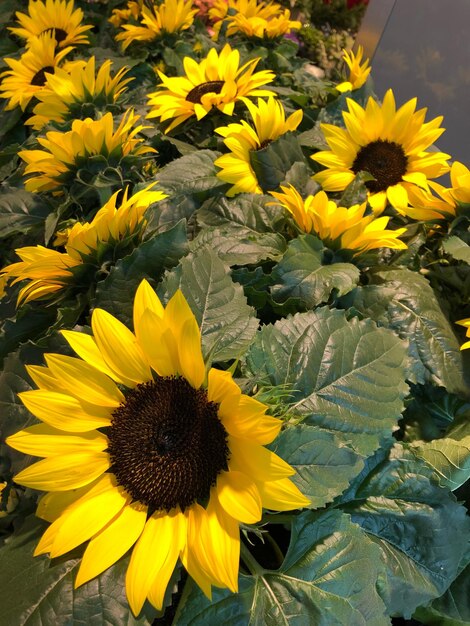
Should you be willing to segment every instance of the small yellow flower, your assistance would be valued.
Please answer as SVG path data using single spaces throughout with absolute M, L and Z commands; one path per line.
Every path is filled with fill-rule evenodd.
M 31 246 L 14 250 L 22 261 L 9 265 L 0 271 L 0 281 L 14 279 L 12 285 L 26 279 L 30 282 L 19 291 L 18 306 L 29 301 L 49 298 L 50 295 L 64 289 L 69 285 L 73 285 L 74 275 L 73 269 L 88 263 L 100 265 L 108 250 L 116 247 L 119 243 L 129 239 L 138 240 L 141 230 L 145 223 L 144 218 L 145 212 L 150 205 L 165 198 L 165 194 L 159 191 L 151 191 L 152 184 L 128 198 L 128 187 L 124 190 L 122 199 L 117 207 L 119 191 L 114 194 L 98 212 L 91 222 L 77 223 L 71 228 L 58 234 L 55 245 L 64 245 L 66 252 L 48 249 L 42 246 Z
M 253 0 L 229 0 L 227 7 L 231 9 L 230 13 L 226 14 L 223 19 L 215 24 L 215 39 L 217 37 L 223 22 L 227 23 L 227 37 L 239 32 L 249 37 L 273 39 L 277 37 L 281 37 L 295 29 L 299 29 L 302 24 L 298 21 L 290 20 L 290 11 L 278 4 L 273 2 L 263 2 L 259 3 Z M 214 16 L 221 13 L 221 7 L 217 5 L 212 12 Z
M 112 14 L 108 21 L 116 27 L 120 26 L 131 19 L 138 20 L 139 16 L 140 18 L 143 2 L 143 0 L 135 1 L 132 0 L 127 3 L 127 9 L 113 9 Z
M 348 111 L 343 113 L 346 129 L 328 123 L 321 126 L 330 149 L 315 153 L 311 158 L 327 168 L 312 177 L 327 191 L 343 191 L 354 179 L 355 175 L 361 171 L 367 171 L 376 179 L 365 183 L 369 191 L 368 201 L 376 213 L 382 213 L 388 202 L 399 211 L 405 211 L 409 203 L 408 191 L 416 187 L 429 190 L 428 180 L 441 176 L 449 170 L 448 161 L 450 155 L 435 151 L 425 151 L 445 130 L 440 127 L 442 116 L 424 123 L 426 109 L 416 110 L 416 98 L 409 101 L 397 110 L 392 90 L 388 90 L 381 106 L 370 96 L 365 109 L 351 99 L 347 99 Z
M 287 187 L 281 186 L 282 192 L 270 192 L 293 216 L 297 223 L 304 232 L 316 234 L 328 248 L 335 250 L 351 250 L 357 256 L 370 250 L 385 247 L 396 249 L 407 249 L 406 244 L 397 238 L 406 232 L 406 228 L 394 230 L 385 230 L 390 217 L 382 217 L 376 218 L 373 214 L 365 216 L 367 204 L 354 205 L 349 208 L 337 206 L 335 202 L 329 199 L 326 193 L 321 191 L 314 195 L 309 195 L 304 201 L 296 189 L 291 185 Z
M 119 33 L 116 37 L 116 41 L 123 41 L 122 46 L 124 51 L 133 41 L 139 41 L 148 42 L 160 37 L 165 33 L 173 33 L 182 31 L 187 29 L 192 25 L 197 9 L 192 9 L 192 0 L 165 0 L 161 5 L 155 6 L 150 10 L 147 6 L 143 5 L 141 9 L 140 21 L 141 25 L 137 26 L 130 24 L 121 25 L 125 32 Z
M 369 64 L 369 59 L 367 59 L 361 64 L 363 57 L 363 48 L 360 44 L 358 47 L 357 54 L 352 51 L 348 52 L 343 49 L 343 59 L 349 68 L 350 73 L 349 76 L 349 80 L 341 83 L 336 86 L 336 89 L 341 92 L 345 92 L 359 89 L 366 81 L 371 71 L 371 68 Z
M 19 60 L 11 58 L 4 58 L 5 63 L 11 68 L 0 74 L 2 81 L 0 85 L 0 97 L 9 99 L 5 109 L 10 110 L 18 106 L 25 110 L 31 99 L 38 96 L 45 88 L 47 78 L 56 72 L 59 64 L 73 48 L 67 47 L 56 53 L 56 44 L 54 38 L 49 32 L 34 39 L 28 49 L 21 56 Z
M 233 22 L 232 17 L 239 15 L 252 24 L 261 23 L 265 23 L 271 19 L 280 15 L 285 10 L 280 4 L 273 2 L 258 2 L 258 0 L 215 0 L 214 4 L 209 10 L 209 17 L 214 23 L 214 37 L 217 38 L 223 23 L 223 21 L 227 21 L 227 36 L 231 36 L 239 30 L 236 24 Z
M 230 197 L 240 193 L 263 193 L 251 163 L 250 154 L 264 148 L 270 143 L 286 133 L 295 130 L 302 120 L 303 114 L 301 110 L 297 110 L 286 119 L 284 109 L 281 103 L 271 97 L 266 101 L 259 99 L 257 106 L 249 100 L 244 100 L 253 120 L 254 128 L 244 121 L 217 128 L 215 132 L 223 136 L 225 144 L 230 151 L 215 160 L 214 164 L 222 170 L 216 173 L 219 178 L 234 185 L 225 193 Z
M 219 54 L 213 47 L 200 63 L 189 57 L 185 57 L 183 61 L 186 77 L 167 77 L 161 71 L 157 72 L 163 84 L 158 86 L 157 91 L 149 95 L 149 105 L 151 110 L 146 118 L 159 118 L 161 122 L 172 120 L 165 132 L 169 131 L 193 116 L 200 120 L 215 108 L 227 115 L 232 115 L 236 102 L 246 97 L 273 95 L 269 90 L 259 88 L 273 80 L 275 76 L 272 71 L 253 72 L 260 58 L 253 59 L 239 67 L 240 59 L 239 51 L 226 44 Z
M 25 122 L 30 125 L 36 130 L 40 130 L 46 123 L 53 121 L 62 122 L 73 119 L 81 118 L 81 107 L 90 102 L 98 108 L 105 108 L 109 104 L 115 104 L 132 78 L 124 78 L 129 68 L 123 67 L 112 77 L 110 72 L 112 61 L 108 60 L 104 61 L 96 74 L 95 67 L 95 57 L 91 56 L 88 61 L 75 61 L 68 64 L 66 69 L 57 67 L 54 74 L 47 74 L 43 89 L 34 95 L 40 101 L 33 109 L 34 115 Z
M 45 138 L 39 137 L 38 141 L 45 150 L 23 150 L 17 154 L 27 163 L 25 174 L 36 174 L 26 180 L 25 187 L 28 191 L 55 191 L 61 194 L 64 183 L 73 179 L 78 169 L 85 166 L 89 157 L 99 155 L 104 157 L 108 166 L 116 166 L 126 157 L 143 155 L 155 151 L 152 147 L 138 145 L 144 140 L 135 137 L 145 126 L 135 124 L 140 116 L 134 114 L 132 110 L 128 110 L 115 131 L 113 115 L 109 111 L 99 121 L 88 118 L 84 120 L 74 120 L 71 130 L 66 132 L 48 131 Z
M 470 339 L 470 318 L 466 318 L 455 322 L 458 324 L 462 326 L 466 327 L 466 337 Z M 462 350 L 470 348 L 470 341 L 467 341 L 461 345 L 460 350 Z
M 242 392 L 229 372 L 207 367 L 201 351 L 201 336 L 197 321 L 180 290 L 164 306 L 145 279 L 140 285 L 134 299 L 134 333 L 103 309 L 94 309 L 91 321 L 93 335 L 72 331 L 61 332 L 79 358 L 54 354 L 45 355 L 47 366 L 31 366 L 26 369 L 39 388 L 19 394 L 24 405 L 42 422 L 8 437 L 7 443 L 18 451 L 44 458 L 16 474 L 15 483 L 47 492 L 39 502 L 37 515 L 51 523 L 34 552 L 56 558 L 87 542 L 75 582 L 75 588 L 96 577 L 131 550 L 125 585 L 132 612 L 138 616 L 146 599 L 161 610 L 165 592 L 178 559 L 209 599 L 213 585 L 237 592 L 240 548 L 240 525 L 260 522 L 263 508 L 282 511 L 308 506 L 309 502 L 290 479 L 296 470 L 265 446 L 274 440 L 281 429 L 281 421 L 266 414 L 267 406 Z
M 71 45 L 88 44 L 88 38 L 84 33 L 92 28 L 92 25 L 82 25 L 83 13 L 82 9 L 75 9 L 73 0 L 34 0 L 30 0 L 28 7 L 28 14 L 17 12 L 16 17 L 22 27 L 8 27 L 10 31 L 21 38 L 26 39 L 27 46 L 30 46 L 36 37 L 44 33 L 51 33 L 59 48 L 64 48 Z

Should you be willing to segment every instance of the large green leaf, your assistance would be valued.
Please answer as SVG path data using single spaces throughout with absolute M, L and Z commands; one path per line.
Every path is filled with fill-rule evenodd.
M 216 176 L 217 169 L 214 165 L 214 160 L 220 155 L 209 150 L 200 150 L 194 153 L 187 155 L 173 161 L 167 165 L 157 174 L 158 188 L 168 194 L 168 198 L 158 203 L 158 208 L 154 211 L 147 212 L 150 228 L 162 227 L 169 224 L 173 224 L 183 218 L 188 218 L 195 210 L 199 208 L 206 199 L 222 191 L 227 185 Z
M 412 370 L 409 375 L 413 381 L 422 384 L 429 382 L 442 386 L 452 393 L 468 395 L 468 386 L 464 380 L 462 358 L 459 345 L 452 326 L 442 310 L 434 292 L 425 278 L 416 272 L 404 269 L 378 272 L 373 277 L 374 284 L 358 288 L 345 297 L 344 302 L 345 306 L 350 306 L 381 324 L 393 329 L 403 338 L 409 340 L 409 353 L 412 360 Z
M 452 256 L 454 259 L 464 261 L 470 265 L 470 246 L 466 243 L 456 236 L 449 236 L 443 243 L 443 247 L 445 252 Z
M 207 249 L 203 249 L 191 253 L 181 260 L 180 265 L 168 275 L 160 289 L 160 293 L 165 293 L 167 300 L 180 287 L 193 311 L 201 329 L 203 354 L 213 361 L 221 361 L 238 358 L 243 354 L 251 343 L 258 327 L 258 321 L 255 316 L 255 312 L 247 303 L 242 287 L 232 281 L 228 269 L 215 253 Z
M 392 614 L 410 617 L 417 606 L 425 604 L 445 591 L 458 574 L 461 558 L 466 549 L 470 536 L 470 523 L 465 508 L 458 503 L 450 492 L 439 487 L 431 481 L 433 473 L 430 468 L 398 443 L 391 451 L 389 458 L 380 461 L 370 473 L 364 472 L 361 481 L 356 482 L 354 489 L 342 498 L 350 501 L 343 506 L 353 521 L 359 524 L 380 549 L 387 569 L 387 577 L 381 592 Z
M 250 152 L 250 163 L 259 185 L 264 193 L 276 190 L 286 179 L 291 168 L 298 162 L 305 162 L 305 158 L 303 154 L 302 149 L 295 135 L 291 133 L 286 133 L 265 147 L 257 150 Z
M 130 327 L 132 323 L 133 297 L 140 282 L 145 278 L 158 282 L 166 269 L 175 266 L 179 260 L 187 251 L 187 243 L 185 223 L 182 219 L 177 225 L 165 232 L 155 235 L 149 240 L 142 244 L 128 256 L 118 261 L 105 280 L 98 284 L 94 306 L 104 308 L 125 323 Z
M 155 613 L 147 604 L 144 612 L 138 618 L 134 617 L 128 605 L 125 593 L 124 578 L 128 559 L 122 559 L 99 577 L 74 590 L 74 579 L 80 563 L 80 558 L 60 557 L 52 561 L 46 556 L 33 557 L 33 552 L 46 525 L 35 518 L 27 521 L 18 534 L 0 549 L 0 605 L 2 609 L 0 619 L 0 626 L 20 625 L 25 626 L 69 626 L 81 624 L 85 625 L 128 626 L 144 626 L 152 624 Z
M 349 263 L 342 263 L 324 264 L 324 247 L 322 242 L 316 237 L 312 235 L 301 235 L 289 243 L 286 253 L 274 269 L 272 275 L 274 284 L 271 291 L 274 300 L 279 303 L 283 303 L 292 298 L 297 304 L 298 308 L 309 309 L 327 301 L 333 293 L 339 296 L 345 295 L 357 285 L 360 275 L 359 268 Z
M 347 319 L 343 311 L 324 308 L 313 312 L 298 314 L 262 328 L 247 357 L 246 366 L 247 374 L 273 385 L 284 385 L 291 389 L 292 412 L 303 418 L 305 424 L 320 427 L 334 433 L 339 440 L 349 445 L 360 455 L 368 456 L 379 446 L 382 440 L 390 437 L 403 410 L 403 399 L 407 391 L 405 381 L 406 345 L 388 329 L 378 328 L 372 320 Z
M 48 215 L 53 209 L 44 199 L 36 194 L 30 193 L 22 189 L 14 189 L 8 187 L 0 193 L 0 237 L 6 237 L 18 233 L 24 233 L 29 231 L 34 228 L 44 227 L 45 221 Z
M 238 595 L 216 589 L 210 603 L 194 584 L 184 602 L 180 606 L 174 621 L 180 626 L 194 626 L 198 624 L 245 624 L 251 626 L 305 626 L 310 623 L 319 626 L 383 626 L 391 623 L 385 615 L 385 607 L 376 590 L 376 585 L 382 569 L 378 550 L 359 528 L 350 522 L 349 517 L 337 511 L 322 513 L 307 512 L 298 516 L 293 523 L 291 543 L 284 562 L 278 571 L 261 570 L 252 576 L 240 576 L 240 586 Z
M 217 252 L 220 258 L 230 265 L 242 265 L 253 264 L 265 259 L 278 259 L 283 253 L 286 247 L 285 239 L 280 233 L 284 228 L 286 217 L 285 212 L 281 207 L 268 204 L 273 201 L 272 197 L 241 194 L 234 201 L 223 198 L 218 199 L 206 205 L 198 211 L 197 216 L 198 223 L 205 227 L 200 233 L 194 242 L 191 248 L 196 249 L 202 246 L 210 247 Z
M 460 421 L 447 433 L 446 437 L 427 442 L 418 441 L 410 443 L 410 450 L 417 457 L 424 460 L 434 471 L 439 484 L 453 490 L 457 489 L 470 478 L 470 412 L 467 412 Z
M 459 575 L 445 593 L 440 597 L 435 600 L 427 607 L 418 609 L 413 616 L 422 623 L 431 626 L 468 626 L 470 622 L 470 566 L 469 564 Z

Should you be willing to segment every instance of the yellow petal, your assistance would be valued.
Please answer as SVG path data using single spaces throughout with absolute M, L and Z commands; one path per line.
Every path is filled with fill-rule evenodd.
M 75 582 L 75 588 L 98 575 L 120 559 L 136 542 L 144 529 L 147 517 L 147 507 L 139 503 L 131 503 L 124 507 L 115 518 L 110 521 L 100 532 L 91 539 L 84 553 Z
M 110 465 L 109 455 L 103 451 L 93 453 L 77 453 L 64 456 L 55 456 L 39 461 L 28 467 L 15 476 L 15 482 L 24 486 L 44 491 L 64 491 L 81 487 L 90 483 L 107 470 Z
M 286 511 L 309 506 L 310 502 L 299 490 L 290 479 L 285 478 L 274 481 L 269 481 L 257 484 L 261 497 L 264 508 L 280 511 Z
M 167 326 L 162 318 L 158 317 L 155 312 L 150 309 L 146 309 L 136 321 L 136 334 L 140 345 L 145 353 L 150 366 L 156 371 L 159 376 L 171 376 L 177 374 L 179 369 L 178 347 L 172 332 Z
M 27 428 L 14 434 L 8 438 L 8 444 L 21 452 L 35 456 L 46 457 L 62 454 L 81 452 L 103 451 L 107 448 L 108 440 L 105 434 L 98 431 L 93 431 L 77 435 L 66 435 L 63 431 L 53 428 L 46 424 L 39 424 Z
M 256 481 L 275 480 L 295 474 L 295 470 L 286 462 L 280 457 L 266 448 L 256 443 L 244 439 L 240 439 L 230 436 L 228 442 L 231 455 L 229 463 L 230 467 L 236 470 L 244 472 Z
M 201 337 L 199 328 L 194 317 L 185 322 L 182 329 L 178 344 L 180 370 L 183 377 L 196 389 L 200 389 L 205 377 L 205 365 L 201 350 Z
M 150 591 L 151 586 L 164 585 L 163 595 L 176 562 L 179 552 L 182 547 L 182 526 L 184 525 L 183 516 L 179 510 L 174 509 L 168 513 L 164 512 L 156 512 L 148 519 L 144 529 L 132 553 L 126 576 L 126 589 L 128 600 L 134 615 L 138 615 Z M 152 594 L 155 600 L 159 593 L 154 589 Z M 161 571 L 162 577 L 160 581 L 156 580 Z
M 245 474 L 239 471 L 223 472 L 218 476 L 216 490 L 219 501 L 225 511 L 232 517 L 241 522 L 249 524 L 256 523 L 261 519 L 262 513 L 262 509 L 261 498 L 255 483 Z
M 214 579 L 222 581 L 223 585 L 227 587 L 235 593 L 238 589 L 238 578 L 240 543 L 238 522 L 224 511 L 216 498 L 211 497 L 207 510 L 208 520 L 208 528 L 209 536 L 205 546 L 206 553 L 211 565 Z
M 97 345 L 106 362 L 117 374 L 133 381 L 138 384 L 149 381 L 152 377 L 150 369 L 133 333 L 122 323 L 109 313 L 101 309 L 94 309 L 92 316 L 92 328 Z
M 35 515 L 47 521 L 52 522 L 59 518 L 62 513 L 71 505 L 73 504 L 91 489 L 95 483 L 90 483 L 80 488 L 62 492 L 50 492 L 43 495 L 39 501 Z
M 93 430 L 100 427 L 109 426 L 111 421 L 111 410 L 108 416 L 102 416 L 90 414 L 85 411 L 81 403 L 75 398 L 68 395 L 56 392 L 39 389 L 19 393 L 18 395 L 23 403 L 31 413 L 44 422 L 55 428 L 69 432 L 85 432 Z
M 47 364 L 53 374 L 67 390 L 71 394 L 77 398 L 84 398 L 88 402 L 102 406 L 114 408 L 118 406 L 124 401 L 124 397 L 114 382 L 107 376 L 92 366 L 77 358 L 56 354 L 46 354 L 45 357 Z
M 162 318 L 163 316 L 164 309 L 157 295 L 146 279 L 143 279 L 137 289 L 134 300 L 133 314 L 134 324 L 134 329 L 136 329 L 139 319 L 145 310 L 145 309 L 149 309 L 154 312 L 157 317 Z

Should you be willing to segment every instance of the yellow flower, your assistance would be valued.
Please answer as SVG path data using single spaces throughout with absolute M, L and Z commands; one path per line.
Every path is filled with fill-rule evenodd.
M 355 256 L 370 250 L 385 247 L 396 249 L 407 249 L 406 244 L 397 238 L 406 232 L 406 228 L 394 230 L 385 230 L 390 218 L 385 216 L 377 218 L 373 215 L 364 215 L 368 204 L 354 205 L 349 208 L 337 206 L 322 190 L 314 195 L 310 195 L 304 200 L 292 185 L 288 187 L 281 186 L 282 193 L 270 192 L 293 216 L 297 223 L 304 232 L 316 234 L 326 246 L 334 250 L 351 250 Z
M 93 27 L 90 25 L 82 25 L 83 13 L 82 9 L 74 9 L 74 2 L 65 0 L 30 0 L 28 7 L 28 14 L 16 12 L 17 19 L 22 27 L 8 27 L 10 31 L 21 38 L 26 39 L 26 43 L 29 47 L 36 37 L 44 33 L 51 33 L 56 42 L 58 47 L 63 48 L 70 45 L 83 44 L 88 44 L 88 38 L 84 33 Z
M 223 21 L 217 21 L 214 28 L 217 38 L 224 20 L 227 25 L 227 37 L 239 32 L 249 37 L 266 38 L 271 39 L 285 35 L 293 29 L 301 28 L 301 22 L 290 20 L 290 11 L 273 2 L 258 2 L 254 0 L 229 0 L 229 4 L 225 3 L 226 12 L 219 1 L 209 12 L 213 17 Z
M 114 25 L 115 27 L 119 27 L 124 22 L 128 21 L 132 18 L 136 20 L 140 17 L 142 8 L 143 0 L 135 1 L 132 0 L 127 3 L 127 9 L 113 9 L 112 14 L 108 21 Z
M 425 150 L 445 131 L 440 126 L 442 116 L 424 124 L 426 109 L 416 110 L 416 98 L 410 100 L 397 110 L 392 90 L 388 90 L 381 106 L 370 97 L 365 109 L 351 99 L 347 99 L 349 111 L 343 113 L 346 129 L 325 123 L 321 126 L 331 150 L 317 152 L 311 158 L 328 168 L 312 177 L 327 191 L 343 191 L 360 171 L 368 171 L 376 179 L 366 183 L 369 193 L 368 200 L 375 212 L 380 213 L 388 202 L 398 210 L 405 210 L 408 205 L 408 190 L 416 186 L 428 190 L 428 179 L 439 177 L 450 169 L 447 163 L 450 156 L 444 153 Z
M 452 197 L 455 202 L 459 204 L 470 204 L 470 169 L 460 162 L 456 161 L 452 164 L 450 175 L 451 179 L 451 188 L 447 190 L 448 194 Z
M 59 194 L 64 183 L 73 179 L 77 170 L 86 165 L 87 159 L 95 155 L 102 155 L 106 161 L 106 166 L 117 166 L 122 159 L 131 156 L 136 156 L 156 151 L 148 146 L 138 146 L 144 140 L 135 137 L 145 127 L 141 125 L 134 125 L 140 116 L 135 115 L 132 110 L 127 110 L 115 132 L 113 116 L 109 111 L 100 120 L 93 120 L 89 118 L 83 120 L 74 120 L 71 130 L 66 132 L 50 131 L 46 133 L 46 138 L 39 137 L 38 141 L 44 150 L 22 150 L 17 154 L 27 163 L 25 174 L 38 174 L 25 181 L 25 188 L 29 191 L 57 191 Z
M 161 36 L 165 33 L 173 33 L 188 29 L 192 25 L 197 9 L 192 9 L 192 0 L 165 0 L 160 6 L 154 6 L 152 10 L 144 5 L 142 6 L 140 20 L 142 25 L 138 26 L 127 24 L 123 25 L 124 32 L 120 33 L 116 36 L 116 41 L 123 41 L 122 47 L 124 51 L 133 41 L 142 41 L 147 42 Z
M 55 73 L 58 65 L 73 48 L 68 46 L 56 54 L 56 47 L 54 38 L 49 32 L 32 41 L 30 47 L 21 56 L 19 60 L 11 58 L 3 58 L 9 68 L 0 75 L 3 79 L 0 85 L 0 97 L 9 99 L 5 109 L 10 110 L 18 106 L 25 110 L 31 99 L 37 96 L 44 90 L 47 77 Z
M 144 218 L 145 212 L 150 205 L 165 198 L 165 194 L 159 191 L 151 191 L 152 184 L 128 198 L 128 187 L 124 190 L 122 199 L 117 207 L 119 191 L 114 194 L 98 212 L 91 222 L 77 223 L 70 229 L 60 233 L 55 245 L 65 245 L 65 253 L 38 246 L 25 247 L 14 250 L 22 261 L 6 266 L 0 273 L 0 281 L 15 279 L 12 284 L 25 280 L 30 282 L 19 291 L 18 306 L 29 301 L 48 298 L 52 294 L 64 289 L 74 281 L 73 269 L 88 263 L 100 266 L 109 249 L 115 248 L 121 243 L 138 238 L 145 223 Z
M 361 64 L 363 57 L 363 48 L 360 44 L 358 47 L 357 55 L 352 51 L 348 52 L 343 49 L 343 59 L 349 68 L 350 73 L 349 80 L 341 83 L 336 86 L 336 89 L 341 92 L 351 91 L 360 88 L 366 81 L 371 71 L 371 67 L 369 65 L 369 59 L 365 59 L 364 63 Z
M 295 130 L 302 120 L 303 114 L 301 110 L 297 110 L 286 119 L 282 104 L 272 97 L 265 101 L 259 98 L 257 106 L 248 100 L 244 100 L 253 120 L 254 128 L 244 121 L 217 128 L 215 132 L 223 136 L 225 144 L 230 151 L 215 160 L 214 164 L 222 169 L 216 174 L 221 179 L 234 185 L 225 193 L 230 197 L 240 193 L 263 193 L 251 163 L 250 154 L 262 150 L 270 143 L 286 133 Z
M 30 366 L 27 370 L 39 388 L 19 394 L 23 403 L 42 423 L 23 430 L 6 439 L 9 445 L 27 454 L 46 457 L 17 474 L 16 483 L 48 492 L 39 502 L 37 515 L 51 523 L 36 548 L 35 555 L 49 553 L 53 559 L 88 541 L 75 582 L 76 587 L 94 578 L 132 550 L 126 577 L 126 592 L 131 609 L 137 616 L 147 598 L 157 609 L 161 609 L 166 588 L 178 559 L 209 598 L 212 585 L 237 591 L 240 547 L 239 525 L 260 522 L 263 507 L 281 511 L 307 506 L 308 501 L 288 478 L 295 473 L 291 466 L 264 446 L 276 439 L 282 422 L 266 414 L 266 405 L 242 393 L 230 373 L 212 368 L 207 372 L 203 359 L 198 324 L 182 293 L 178 290 L 164 308 L 147 281 L 141 281 L 134 300 L 134 333 L 104 310 L 94 309 L 91 321 L 93 336 L 73 331 L 61 331 L 79 358 L 54 354 L 45 355 L 47 367 Z
M 273 93 L 260 87 L 274 80 L 275 74 L 268 70 L 253 72 L 260 59 L 255 58 L 239 67 L 240 57 L 239 51 L 226 44 L 219 55 L 214 48 L 210 50 L 206 58 L 199 63 L 189 57 L 185 57 L 183 61 L 186 77 L 168 77 L 158 70 L 158 74 L 162 82 L 157 91 L 149 95 L 149 104 L 151 110 L 147 118 L 159 118 L 161 122 L 173 120 L 164 132 L 168 132 L 191 117 L 196 116 L 198 121 L 207 115 L 214 107 L 227 115 L 232 115 L 235 103 L 245 97 L 266 96 Z
M 458 321 L 456 323 L 463 326 L 467 328 L 466 335 L 467 338 L 470 338 L 470 318 L 466 318 Z M 460 348 L 460 350 L 462 350 L 470 348 L 470 341 L 465 341 Z
M 40 102 L 35 106 L 33 111 L 35 115 L 28 119 L 26 124 L 33 126 L 34 130 L 39 130 L 47 123 L 52 121 L 61 122 L 82 117 L 83 105 L 90 103 L 99 108 L 104 108 L 109 104 L 115 104 L 120 96 L 126 90 L 126 86 L 133 78 L 124 78 L 128 68 L 123 67 L 112 77 L 110 72 L 112 61 L 106 59 L 96 74 L 95 67 L 95 57 L 91 56 L 88 61 L 76 61 L 68 64 L 67 69 L 57 68 L 54 74 L 47 74 L 44 86 L 40 92 L 36 93 L 36 97 Z

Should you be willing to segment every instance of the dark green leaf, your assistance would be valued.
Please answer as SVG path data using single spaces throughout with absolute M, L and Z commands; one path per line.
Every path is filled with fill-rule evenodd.
M 204 355 L 214 361 L 223 361 L 240 357 L 251 343 L 258 325 L 254 310 L 248 305 L 241 286 L 232 281 L 228 269 L 213 251 L 202 249 L 195 253 L 191 253 L 183 259 L 178 267 L 166 277 L 160 291 L 165 292 L 167 300 L 178 288 L 182 290 L 200 326 L 202 338 L 202 347 Z
M 261 149 L 250 152 L 250 163 L 255 173 L 259 185 L 264 193 L 278 189 L 279 185 L 285 181 L 288 173 L 296 162 L 304 162 L 305 158 L 297 139 L 292 133 L 287 133 Z
M 431 626 L 468 626 L 470 623 L 470 565 L 468 565 L 459 575 L 444 594 L 432 602 L 430 606 L 424 608 L 420 608 L 415 612 L 414 617 L 424 624 Z
M 146 278 L 152 281 L 160 281 L 165 269 L 175 266 L 179 260 L 187 251 L 186 229 L 184 219 L 175 226 L 165 232 L 153 236 L 150 240 L 143 243 L 130 255 L 118 261 L 106 279 L 98 284 L 94 305 L 105 309 L 114 315 L 130 327 L 132 323 L 133 299 L 135 292 L 142 279 Z
M 451 236 L 443 242 L 443 247 L 445 252 L 453 257 L 454 259 L 464 261 L 470 265 L 470 246 L 463 241 L 457 236 Z
M 360 273 L 357 267 L 349 263 L 343 263 L 323 264 L 323 243 L 316 237 L 312 235 L 301 235 L 290 242 L 284 256 L 274 269 L 272 275 L 273 280 L 272 295 L 274 300 L 279 303 L 286 303 L 290 298 L 298 302 L 298 308 L 304 309 L 311 309 L 329 300 L 332 294 L 340 296 L 344 295 L 353 289 L 359 281 Z
M 52 207 L 37 194 L 30 193 L 22 189 L 15 189 L 8 187 L 0 193 L 0 237 L 6 237 L 18 233 L 25 233 L 36 227 L 43 227 L 48 214 L 52 211 Z

